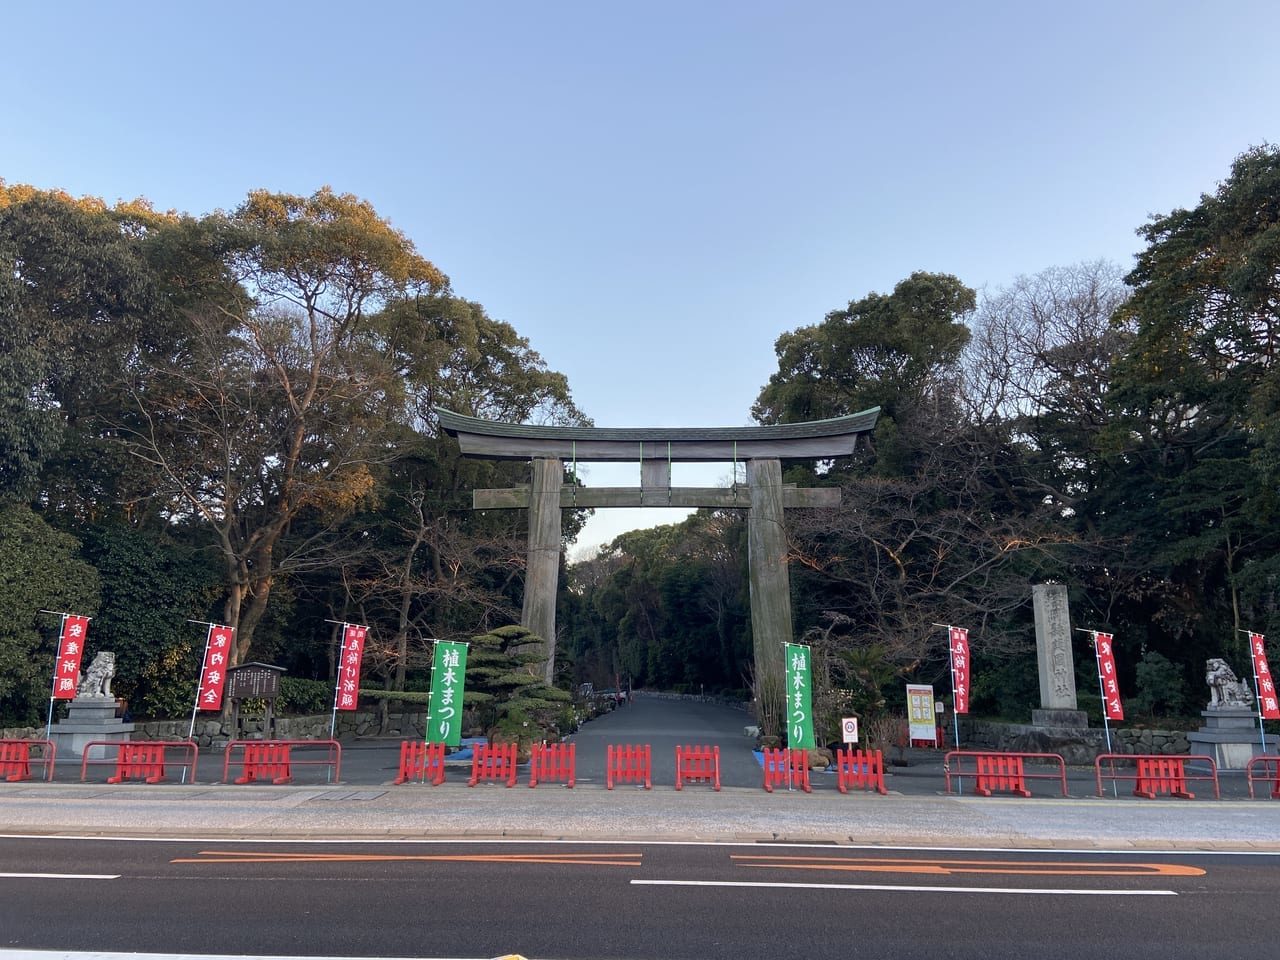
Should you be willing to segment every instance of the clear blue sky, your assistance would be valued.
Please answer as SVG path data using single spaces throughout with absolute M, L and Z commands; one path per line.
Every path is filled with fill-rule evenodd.
M 1280 140 L 1280 2 L 1273 0 L 1014 2 L 609 2 L 109 3 L 12 4 L 4 13 L 0 179 L 116 200 L 144 196 L 158 207 L 200 214 L 234 207 L 254 188 L 308 194 L 325 184 L 366 198 L 452 279 L 453 289 L 514 326 L 571 385 L 578 405 L 601 426 L 746 424 L 751 404 L 775 367 L 776 337 L 922 269 L 953 273 L 972 287 L 996 290 L 1022 274 L 1104 258 L 1127 266 L 1142 245 L 1134 232 L 1151 215 L 1191 205 L 1228 175 L 1232 159 L 1251 145 Z M 669 512 L 601 511 L 583 536 L 589 546 L 633 527 L 673 520 Z M 595 485 L 638 483 L 638 468 L 590 471 Z M 676 473 L 676 483 L 717 482 L 728 468 Z

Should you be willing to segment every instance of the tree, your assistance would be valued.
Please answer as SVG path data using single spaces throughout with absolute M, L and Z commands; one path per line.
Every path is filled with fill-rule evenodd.
M 191 711 L 195 704 L 205 633 L 198 621 L 205 621 L 221 593 L 217 567 L 208 553 L 164 534 L 120 524 L 98 524 L 85 535 L 84 554 L 98 572 L 101 583 L 100 611 L 92 626 L 96 646 L 116 653 L 116 676 L 112 691 L 129 701 L 130 712 L 137 717 L 175 717 Z
M 112 212 L 101 201 L 20 186 L 7 187 L 0 180 L 0 493 L 20 498 L 35 497 L 42 469 L 64 448 L 92 446 L 100 442 L 92 414 L 118 380 L 121 360 L 134 346 L 148 322 L 159 329 L 156 293 L 139 241 L 122 228 L 122 222 L 143 208 L 136 203 Z M 63 437 L 74 435 L 74 444 Z
M 1236 159 L 1229 178 L 1191 210 L 1179 210 L 1154 218 L 1141 232 L 1149 245 L 1126 280 L 1134 289 L 1118 318 L 1134 327 L 1133 341 L 1117 362 L 1108 398 L 1118 421 L 1110 437 L 1112 461 L 1126 482 L 1114 485 L 1109 514 L 1132 526 L 1138 543 L 1149 555 L 1162 588 L 1159 609 L 1165 633 L 1182 643 L 1195 633 L 1237 657 L 1244 656 L 1239 629 L 1266 629 L 1280 607 L 1280 525 L 1274 480 L 1280 329 L 1280 150 L 1266 146 L 1252 149 Z
M 520 625 L 509 625 L 470 639 L 467 661 L 465 705 L 474 711 L 481 728 L 491 742 L 516 742 L 526 751 L 532 741 L 558 737 L 560 715 L 572 699 L 569 693 L 543 683 L 540 665 L 544 660 L 537 637 Z
M 951 275 L 917 272 L 896 285 L 891 295 L 873 293 L 843 309 L 829 312 L 823 322 L 781 335 L 775 345 L 779 370 L 772 375 L 753 406 L 752 415 L 760 423 L 800 422 L 844 415 L 877 406 L 882 409 L 882 419 L 894 420 L 902 407 L 926 395 L 955 364 L 971 334 L 963 321 L 976 305 L 976 293 Z
M 315 543 L 294 544 L 286 557 L 276 553 L 288 529 L 304 514 L 333 521 L 348 514 L 373 488 L 370 466 L 388 458 L 384 428 L 403 407 L 402 387 L 377 346 L 370 319 L 393 301 L 434 294 L 446 288 L 448 280 L 365 202 L 324 188 L 308 198 L 255 191 L 231 216 L 216 215 L 185 230 L 199 229 L 238 286 L 239 296 L 228 298 L 224 290 L 189 307 L 190 334 L 179 354 L 149 356 L 130 385 L 137 415 L 118 424 L 134 453 L 164 475 L 171 516 L 198 519 L 213 535 L 223 566 L 227 597 L 224 620 L 237 629 L 235 661 L 246 659 L 267 606 L 273 580 L 282 570 L 304 566 Z
M 99 604 L 99 579 L 96 570 L 79 558 L 79 543 L 69 535 L 55 531 L 25 505 L 0 503 L 0 630 L 0 725 L 34 724 L 41 716 L 41 706 L 49 703 L 57 648 L 58 616 L 43 611 L 65 612 L 85 616 L 96 615 Z M 88 638 L 91 647 L 102 650 L 91 622 Z
M 563 375 L 547 369 L 540 356 L 507 324 L 491 319 L 480 304 L 441 294 L 397 301 L 370 319 L 371 338 L 402 386 L 394 425 L 385 441 L 395 455 L 371 469 L 375 484 L 368 498 L 344 520 L 338 536 L 331 538 L 330 564 L 341 571 L 340 581 L 323 570 L 300 587 L 325 604 L 330 617 L 358 616 L 386 640 L 385 679 L 391 689 L 403 689 L 409 669 L 421 662 L 430 638 L 464 638 L 481 629 L 486 631 L 518 619 L 525 549 L 524 516 L 513 511 L 474 512 L 471 493 L 475 488 L 511 486 L 527 481 L 527 465 L 463 457 L 455 442 L 438 434 L 437 406 L 514 422 L 544 419 L 562 423 L 582 423 Z M 566 521 L 566 536 L 574 536 L 583 518 L 572 511 Z

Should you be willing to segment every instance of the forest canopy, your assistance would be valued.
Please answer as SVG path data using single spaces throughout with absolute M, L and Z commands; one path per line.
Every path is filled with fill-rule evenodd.
M 425 689 L 430 641 L 485 635 L 520 621 L 526 518 L 522 511 L 472 511 L 471 490 L 528 483 L 527 465 L 464 459 L 435 423 L 435 406 L 502 421 L 589 425 L 568 384 L 513 327 L 453 290 L 446 273 L 365 201 L 324 187 L 308 197 L 253 191 L 234 209 L 196 216 L 0 182 L 0 610 L 0 725 L 33 722 L 47 705 L 56 626 L 41 609 L 92 615 L 91 648 L 117 651 L 119 689 L 139 716 L 175 716 L 190 708 L 204 636 L 192 621 L 234 625 L 237 659 L 277 662 L 296 678 L 332 679 L 341 621 L 370 625 L 366 681 L 391 690 Z M 882 407 L 874 436 L 850 458 L 784 463 L 785 481 L 842 489 L 840 508 L 787 512 L 795 636 L 811 644 L 834 711 L 906 678 L 938 683 L 946 674 L 945 623 L 971 629 L 975 710 L 1021 719 L 1037 697 L 1029 588 L 1048 579 L 1069 585 L 1075 623 L 1114 633 L 1123 692 L 1149 712 L 1185 707 L 1207 656 L 1245 665 L 1243 632 L 1280 629 L 1280 373 L 1280 150 L 1265 145 L 1247 151 L 1196 207 L 1156 216 L 1137 230 L 1145 246 L 1130 270 L 1104 261 L 1055 266 L 980 294 L 955 275 L 922 270 L 778 333 L 775 369 L 749 412 L 761 424 L 798 422 Z M 562 576 L 556 644 L 560 686 L 626 684 L 749 696 L 751 651 L 744 517 L 705 509 L 681 523 L 625 534 Z M 1084 637 L 1077 658 L 1083 702 L 1095 687 Z M 566 512 L 566 543 L 584 517 Z

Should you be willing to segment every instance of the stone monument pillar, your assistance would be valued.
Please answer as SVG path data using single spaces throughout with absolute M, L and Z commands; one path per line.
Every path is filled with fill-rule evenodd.
M 1087 727 L 1087 713 L 1078 709 L 1071 638 L 1071 629 L 1066 585 L 1050 583 L 1033 585 L 1033 604 L 1042 709 L 1033 711 L 1033 725 L 1047 727 Z
M 1008 726 L 1008 738 L 1001 748 L 1019 752 L 1049 753 L 1061 755 L 1069 765 L 1092 764 L 1096 756 L 1106 750 L 1104 730 L 1089 730 L 1087 713 L 1078 709 L 1076 693 L 1070 622 L 1066 586 L 1059 584 L 1033 585 L 1033 606 L 1042 708 L 1032 710 L 1032 724 Z
M 68 703 L 68 717 L 50 726 L 49 738 L 55 745 L 58 757 L 84 759 L 86 745 L 95 741 L 124 742 L 129 741 L 136 726 L 116 716 L 116 700 L 110 689 L 110 683 L 115 673 L 115 657 L 113 652 L 99 652 L 78 684 L 75 698 Z M 90 748 L 89 759 L 106 759 L 110 748 L 104 745 Z

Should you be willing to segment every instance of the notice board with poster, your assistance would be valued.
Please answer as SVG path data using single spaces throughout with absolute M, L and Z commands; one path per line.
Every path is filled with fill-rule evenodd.
M 282 667 L 256 662 L 251 662 L 229 668 L 226 672 L 226 695 L 231 701 L 231 720 L 234 739 L 243 739 L 241 705 L 244 700 L 261 700 L 264 705 L 261 730 L 263 739 L 274 739 L 275 733 L 274 700 L 279 696 L 280 678 L 287 671 Z M 259 716 L 255 713 L 246 716 Z
M 934 695 L 932 685 L 920 684 L 907 684 L 906 688 L 908 705 L 909 735 L 912 741 L 927 741 L 938 747 Z

